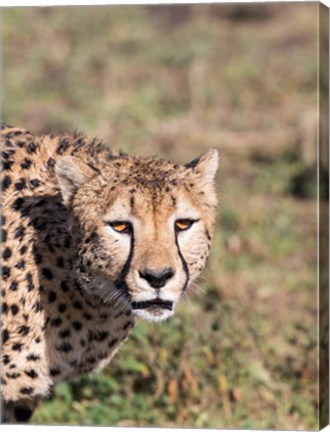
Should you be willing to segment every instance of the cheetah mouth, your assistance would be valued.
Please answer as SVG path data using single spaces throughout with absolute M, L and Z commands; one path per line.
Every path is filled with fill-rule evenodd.
M 158 308 L 165 309 L 171 311 L 172 311 L 173 307 L 173 302 L 159 299 L 155 299 L 153 300 L 136 302 L 132 302 L 131 305 L 133 310 L 148 309 L 160 309 Z

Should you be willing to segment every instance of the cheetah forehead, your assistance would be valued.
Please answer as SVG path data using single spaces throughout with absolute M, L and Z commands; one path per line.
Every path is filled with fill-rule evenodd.
M 114 175 L 125 184 L 134 184 L 138 187 L 147 188 L 164 188 L 184 181 L 187 177 L 187 171 L 184 165 L 174 164 L 166 160 L 150 158 L 132 157 L 127 157 L 123 158 L 119 158 L 111 163 L 103 173 L 104 177 L 113 177 Z
M 123 190 L 108 206 L 105 210 L 104 221 L 119 220 L 126 220 L 129 216 L 133 221 L 135 217 L 146 219 L 150 214 L 157 215 L 161 218 L 167 218 L 174 215 L 178 218 L 184 218 L 188 217 L 199 219 L 201 211 L 197 202 L 195 202 L 187 191 L 174 188 L 165 187 L 162 192 L 156 191 L 152 188 Z
M 102 174 L 102 179 L 95 178 L 95 182 L 87 182 L 83 191 L 85 196 L 88 189 L 93 189 L 95 183 L 94 200 L 102 201 L 104 219 L 113 220 L 125 220 L 128 216 L 142 218 L 150 212 L 155 212 L 164 218 L 174 215 L 184 218 L 188 216 L 198 219 L 206 200 L 210 200 L 214 190 L 209 189 L 209 194 L 204 193 L 208 186 L 203 188 L 194 175 L 185 165 L 180 165 L 161 160 L 137 158 L 132 157 L 123 159 L 122 162 L 119 157 L 115 162 L 115 171 L 110 164 Z M 99 182 L 103 183 L 105 189 L 104 193 L 98 193 L 96 189 L 100 190 Z

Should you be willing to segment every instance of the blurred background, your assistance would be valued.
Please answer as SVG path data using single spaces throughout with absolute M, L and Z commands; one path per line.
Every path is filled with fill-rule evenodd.
M 196 285 L 191 286 L 188 300 L 181 302 L 175 317 L 161 325 L 139 322 L 111 364 L 101 372 L 70 383 L 58 385 L 51 396 L 40 405 L 32 422 L 46 424 L 226 428 L 317 429 L 317 397 L 316 194 L 317 52 L 318 2 L 307 3 L 223 4 L 204 5 L 25 8 L 3 8 L 3 120 L 36 133 L 80 130 L 101 138 L 115 148 L 142 155 L 154 154 L 178 162 L 188 162 L 211 146 L 220 149 L 221 163 L 217 180 L 220 202 L 218 226 L 207 268 Z

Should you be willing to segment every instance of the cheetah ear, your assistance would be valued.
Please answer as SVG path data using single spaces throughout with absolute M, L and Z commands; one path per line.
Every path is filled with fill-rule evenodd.
M 75 192 L 76 192 L 79 187 L 93 176 L 95 175 L 95 171 L 91 169 L 88 165 L 81 161 L 77 158 L 72 156 L 63 156 L 56 162 L 55 169 L 55 173 L 62 195 L 64 204 L 69 205 Z
M 201 178 L 205 184 L 212 183 L 214 180 L 217 171 L 219 160 L 219 155 L 217 149 L 212 148 L 203 153 L 203 154 L 186 165 L 186 167 Z

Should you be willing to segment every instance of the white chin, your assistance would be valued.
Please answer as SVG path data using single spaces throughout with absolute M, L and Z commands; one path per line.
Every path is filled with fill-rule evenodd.
M 163 321 L 167 319 L 174 314 L 173 310 L 168 310 L 159 308 L 150 310 L 148 308 L 144 309 L 137 309 L 132 311 L 134 315 L 145 320 L 149 322 L 159 322 Z

